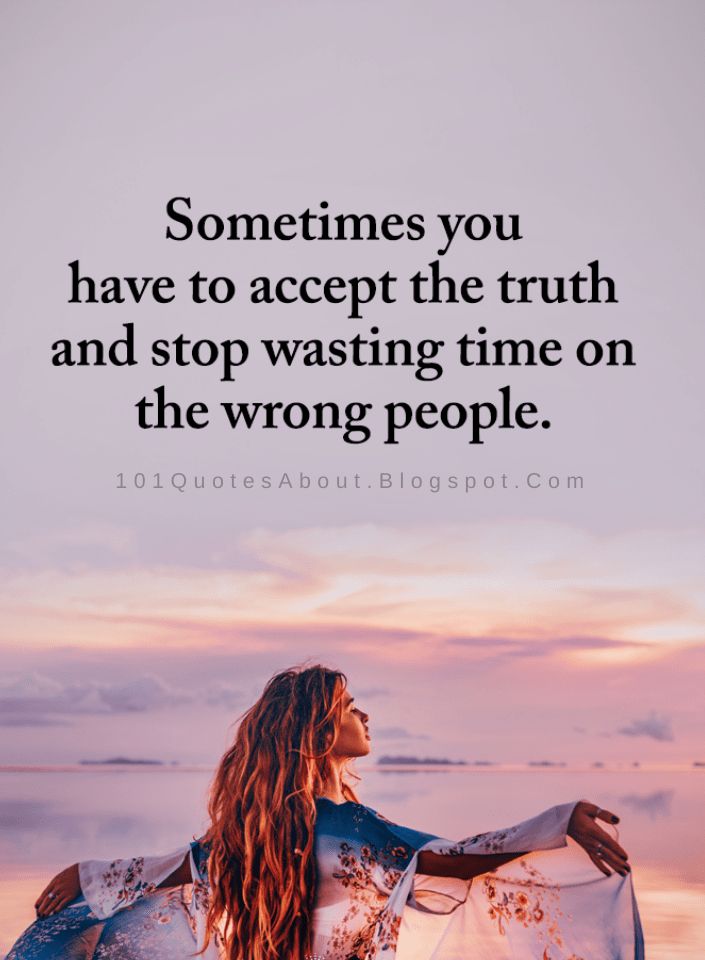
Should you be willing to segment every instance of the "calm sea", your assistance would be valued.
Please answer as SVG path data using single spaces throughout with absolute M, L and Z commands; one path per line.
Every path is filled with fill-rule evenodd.
M 702 960 L 705 955 L 705 769 L 581 769 L 449 768 L 429 770 L 371 769 L 357 768 L 362 777 L 357 789 L 362 801 L 396 822 L 453 839 L 518 822 L 554 804 L 584 797 L 621 815 L 619 840 L 629 853 L 644 926 L 648 960 Z M 210 770 L 178 767 L 77 768 L 0 769 L 0 957 L 33 917 L 32 903 L 49 878 L 62 867 L 76 860 L 168 852 L 202 831 Z

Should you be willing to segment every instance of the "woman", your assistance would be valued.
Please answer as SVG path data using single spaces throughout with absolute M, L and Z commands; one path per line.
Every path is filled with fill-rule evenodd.
M 394 824 L 359 801 L 349 781 L 348 762 L 369 752 L 368 715 L 355 705 L 343 673 L 315 666 L 284 671 L 270 680 L 258 702 L 242 717 L 233 745 L 222 758 L 212 786 L 209 805 L 210 828 L 204 837 L 166 856 L 76 863 L 53 878 L 36 902 L 38 918 L 15 944 L 6 960 L 184 960 L 195 955 L 226 960 L 358 960 L 384 956 L 386 960 L 434 960 L 523 958 L 534 960 L 636 960 L 643 957 L 643 945 L 627 854 L 597 822 L 617 823 L 617 816 L 586 801 L 566 803 L 507 829 L 469 837 L 456 843 Z M 566 849 L 568 835 L 576 844 Z

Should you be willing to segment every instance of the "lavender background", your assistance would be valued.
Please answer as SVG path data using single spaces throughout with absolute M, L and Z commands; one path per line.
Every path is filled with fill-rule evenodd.
M 3 626 L 0 710 L 3 764 L 50 765 L 124 754 L 211 765 L 227 743 L 229 725 L 273 671 L 309 657 L 341 666 L 372 717 L 375 751 L 493 760 L 666 765 L 683 769 L 704 758 L 703 497 L 700 271 L 703 134 L 700 115 L 702 6 L 696 3 L 356 3 L 295 3 L 4 4 L 1 38 L 5 229 L 2 234 L 4 437 L 0 598 Z M 423 213 L 430 228 L 436 213 L 520 213 L 524 241 L 514 244 L 457 242 L 441 263 L 453 275 L 571 274 L 595 258 L 618 285 L 616 305 L 428 306 L 373 307 L 356 323 L 342 306 L 250 308 L 246 305 L 67 305 L 68 262 L 77 258 L 92 276 L 224 273 L 244 281 L 255 275 L 412 274 L 436 256 L 437 243 L 290 243 L 166 242 L 165 202 L 189 194 L 197 212 L 299 212 L 328 200 L 331 212 Z M 221 384 L 214 369 L 52 368 L 49 347 L 58 337 L 117 337 L 130 320 L 141 344 L 182 332 L 213 337 L 349 336 L 376 323 L 384 335 L 456 337 L 483 324 L 496 336 L 559 337 L 567 348 L 585 337 L 628 337 L 635 343 L 636 368 L 467 369 L 449 364 L 441 381 L 424 385 L 403 369 L 273 371 L 251 360 L 235 384 Z M 553 422 L 549 431 L 490 431 L 479 448 L 461 432 L 407 431 L 399 447 L 348 446 L 332 431 L 233 432 L 218 418 L 205 431 L 139 431 L 133 403 L 159 383 L 181 400 L 349 399 L 471 402 L 490 398 L 507 382 Z M 346 491 L 115 490 L 116 473 L 277 474 L 360 474 L 373 485 Z M 379 470 L 407 474 L 509 475 L 517 487 L 462 493 L 375 489 Z M 585 476 L 584 490 L 528 490 L 522 480 L 529 473 Z M 92 803 L 81 787 L 67 786 L 80 810 Z

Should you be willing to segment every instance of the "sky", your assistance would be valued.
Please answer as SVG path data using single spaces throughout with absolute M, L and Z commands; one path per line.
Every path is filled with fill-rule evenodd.
M 0 560 L 2 763 L 61 763 L 120 754 L 196 763 L 215 763 L 241 714 L 273 672 L 309 659 L 342 668 L 371 718 L 374 751 L 479 760 L 692 762 L 704 758 L 704 548 L 699 224 L 692 212 L 702 194 L 703 130 L 697 123 L 700 5 L 683 2 L 675 15 L 660 3 L 592 8 L 574 5 L 448 4 L 443 18 L 421 4 L 255 4 L 149 5 L 136 12 L 73 2 L 34 18 L 21 3 L 10 4 L 2 60 L 9 193 L 2 239 L 4 442 Z M 596 259 L 616 283 L 618 304 L 447 304 L 375 304 L 357 321 L 340 305 L 165 304 L 68 304 L 68 263 L 76 259 L 93 277 L 173 275 L 181 288 L 196 269 L 245 281 L 255 275 L 410 276 L 437 257 L 437 214 L 519 213 L 523 239 L 454 242 L 441 264 L 453 276 L 545 275 L 568 276 Z M 637 361 L 634 367 L 474 369 L 448 363 L 438 382 L 422 384 L 409 369 L 270 369 L 258 354 L 227 384 L 210 368 L 152 368 L 145 357 L 150 340 L 186 332 L 212 338 L 349 337 L 375 323 L 389 336 L 456 338 L 484 324 L 492 335 L 561 339 L 568 355 L 583 338 L 630 338 Z M 334 212 L 423 213 L 430 230 L 423 242 L 271 244 L 166 240 L 165 204 L 171 196 L 190 196 L 197 213 L 297 213 L 326 199 Z M 375 403 L 375 433 L 367 444 L 349 445 L 334 431 L 231 431 L 221 417 L 201 431 L 139 430 L 134 403 L 161 384 L 180 402 L 362 400 Z M 549 430 L 490 430 L 477 446 L 461 430 L 409 429 L 396 446 L 384 445 L 378 418 L 385 402 L 488 402 L 505 383 L 552 422 Z M 52 367 L 51 344 L 62 337 L 118 337 L 134 322 L 140 361 L 135 367 Z
M 566 523 L 516 522 L 439 525 L 356 525 L 249 530 L 236 541 L 248 563 L 201 568 L 179 564 L 140 565 L 136 550 L 119 549 L 112 568 L 98 570 L 86 562 L 19 573 L 4 581 L 2 598 L 9 641 L 4 653 L 7 671 L 0 687 L 0 723 L 8 728 L 4 762 L 66 762 L 128 754 L 185 762 L 214 762 L 231 734 L 230 724 L 255 698 L 271 672 L 308 660 L 344 669 L 359 703 L 369 713 L 375 753 L 518 762 L 533 760 L 687 762 L 700 758 L 703 739 L 703 608 L 697 577 L 700 537 L 652 530 L 609 536 L 590 534 Z

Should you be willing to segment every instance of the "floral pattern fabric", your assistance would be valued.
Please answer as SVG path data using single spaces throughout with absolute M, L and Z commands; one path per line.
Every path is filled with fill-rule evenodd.
M 566 829 L 575 803 L 559 805 L 507 829 L 471 836 L 456 842 L 394 824 L 373 809 L 354 802 L 339 804 L 319 797 L 315 830 L 316 884 L 311 960 L 489 960 L 643 960 L 643 937 L 630 875 L 604 877 L 578 846 L 567 840 Z M 35 921 L 13 946 L 6 960 L 190 960 L 203 945 L 208 901 L 208 846 L 196 840 L 166 856 L 83 862 L 78 866 L 83 895 L 56 915 Z M 451 857 L 465 854 L 522 853 L 521 857 L 472 881 L 423 876 L 417 872 L 418 855 L 423 849 Z M 193 883 L 183 887 L 158 888 L 183 861 L 188 855 Z M 223 946 L 216 937 L 203 955 L 204 960 L 220 960 Z

